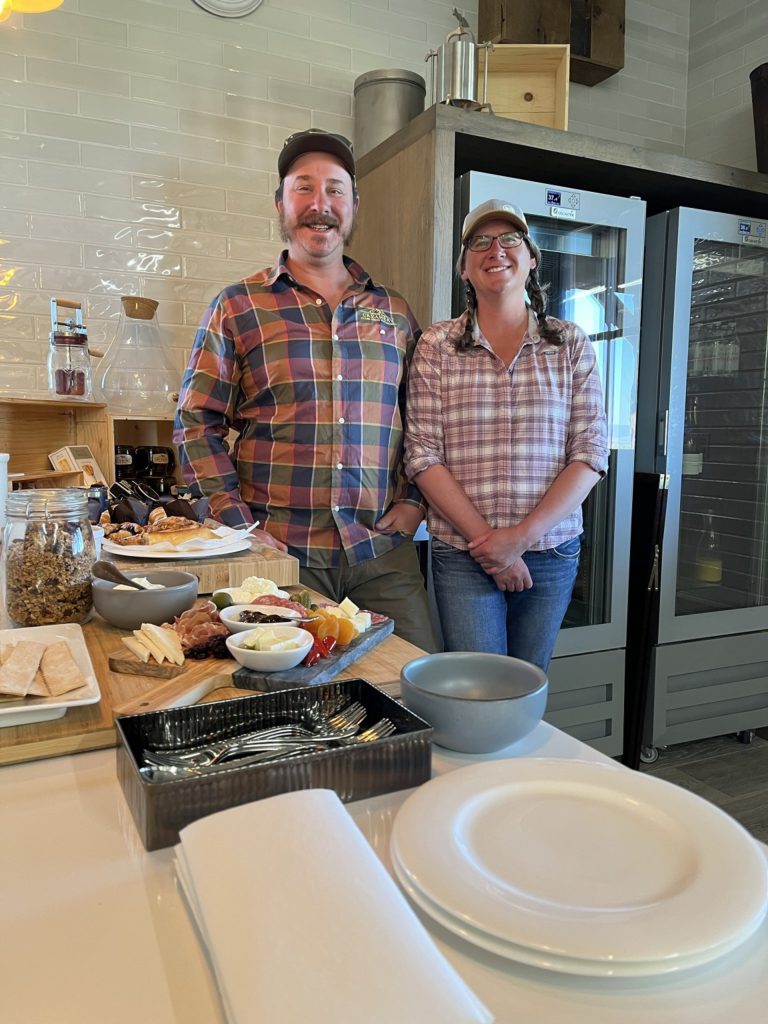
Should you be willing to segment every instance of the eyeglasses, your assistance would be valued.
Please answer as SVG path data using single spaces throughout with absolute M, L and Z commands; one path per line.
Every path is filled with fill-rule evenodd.
M 495 235 L 478 234 L 474 236 L 468 241 L 467 246 L 471 251 L 478 252 L 486 251 L 490 249 L 494 240 L 498 240 L 501 247 L 506 250 L 517 247 L 523 242 L 524 234 L 519 231 L 513 231 Z

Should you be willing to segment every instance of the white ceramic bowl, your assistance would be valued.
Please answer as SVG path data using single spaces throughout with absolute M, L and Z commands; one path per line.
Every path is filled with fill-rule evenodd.
M 401 694 L 404 705 L 434 727 L 434 743 L 453 750 L 470 753 L 486 753 L 500 750 L 523 738 L 539 724 L 545 711 L 548 692 L 548 678 L 540 668 L 520 659 L 490 653 L 447 652 L 423 656 L 408 663 L 401 669 Z
M 259 611 L 269 615 L 277 615 L 285 619 L 301 619 L 300 613 L 292 609 L 275 606 L 252 604 L 235 604 L 219 610 L 220 619 L 224 622 L 231 633 L 237 633 L 252 630 L 258 623 L 238 621 L 242 611 Z M 282 625 L 285 623 L 273 623 L 268 625 Z
M 298 627 L 275 624 L 252 627 L 247 631 L 234 633 L 226 638 L 226 645 L 231 655 L 244 667 L 257 672 L 264 673 L 291 669 L 299 665 L 310 651 L 314 638 L 309 632 Z M 294 639 L 302 641 L 301 646 L 290 650 L 272 651 L 249 650 L 241 646 L 251 635 L 271 629 L 283 639 Z

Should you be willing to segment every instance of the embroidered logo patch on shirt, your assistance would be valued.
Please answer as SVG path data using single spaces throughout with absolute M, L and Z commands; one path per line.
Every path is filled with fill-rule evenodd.
M 375 308 L 358 308 L 357 313 L 357 319 L 361 321 L 385 323 L 389 326 L 395 326 L 395 321 L 392 315 L 383 310 Z

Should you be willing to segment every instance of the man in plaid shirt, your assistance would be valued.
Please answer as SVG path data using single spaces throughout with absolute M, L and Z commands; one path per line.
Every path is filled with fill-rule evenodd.
M 286 248 L 275 265 L 224 289 L 212 302 L 198 330 L 181 389 L 174 433 L 185 481 L 197 483 L 210 500 L 212 515 L 234 528 L 260 522 L 257 539 L 299 558 L 302 582 L 336 600 L 349 596 L 355 603 L 393 618 L 397 634 L 430 651 L 436 648 L 424 583 L 412 537 L 424 514 L 419 490 L 407 482 L 402 468 L 404 374 L 420 331 L 409 306 L 400 295 L 380 285 L 343 252 L 358 206 L 352 146 L 344 137 L 312 128 L 287 138 L 278 160 L 280 183 L 275 198 Z M 227 439 L 230 429 L 238 435 L 231 451 Z

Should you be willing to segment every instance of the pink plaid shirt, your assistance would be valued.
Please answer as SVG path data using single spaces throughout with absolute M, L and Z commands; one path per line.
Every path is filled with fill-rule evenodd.
M 453 320 L 436 323 L 424 332 L 416 348 L 409 375 L 404 467 L 410 480 L 433 465 L 444 465 L 450 472 L 492 528 L 515 526 L 536 506 L 565 465 L 581 460 L 603 476 L 608 462 L 607 426 L 600 380 L 593 346 L 584 331 L 573 323 L 565 322 L 565 341 L 559 345 L 540 338 L 534 313 L 529 311 L 529 327 L 520 352 L 509 368 L 497 357 L 475 322 L 475 346 L 459 354 L 454 345 L 466 330 L 467 312 Z M 548 550 L 582 533 L 582 516 L 580 507 L 532 545 L 532 550 Z M 432 508 L 427 511 L 430 534 L 458 548 L 467 549 L 466 540 Z

